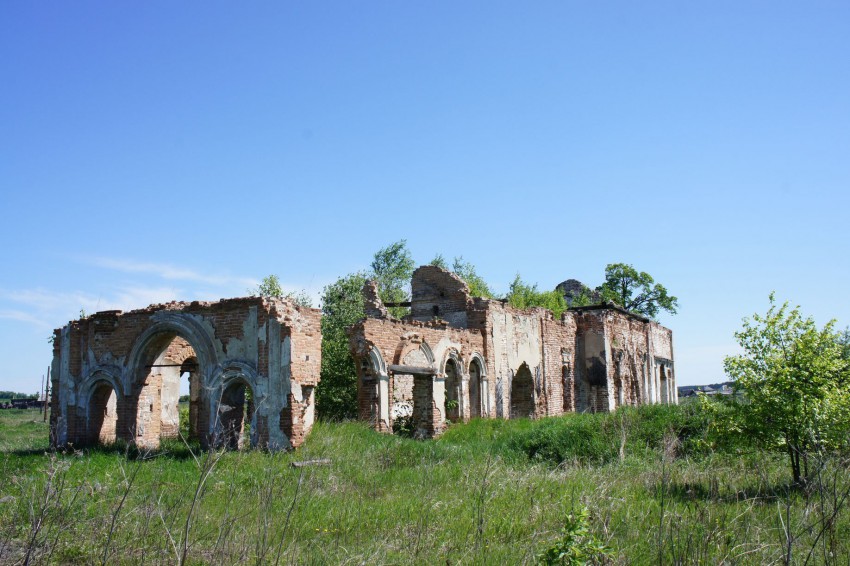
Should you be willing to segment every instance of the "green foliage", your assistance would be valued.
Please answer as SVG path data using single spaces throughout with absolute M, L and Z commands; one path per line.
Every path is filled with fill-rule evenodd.
M 452 272 L 466 282 L 469 288 L 470 296 L 484 298 L 493 298 L 496 296 L 483 278 L 478 274 L 474 265 L 470 262 L 464 260 L 462 256 L 456 256 L 450 269 L 447 262 L 442 254 L 438 254 L 429 264 Z
M 570 303 L 570 307 L 580 307 L 593 305 L 595 302 L 591 290 L 585 286 L 578 294 L 572 297 L 572 302 Z
M 489 286 L 480 275 L 478 275 L 474 265 L 470 262 L 464 260 L 462 256 L 454 257 L 452 269 L 453 272 L 467 283 L 472 297 L 489 298 L 494 298 L 495 296 Z
M 398 436 L 412 439 L 414 436 L 416 426 L 415 425 L 415 416 L 412 414 L 395 417 L 393 424 L 393 433 Z
M 593 413 L 571 414 L 535 422 L 529 427 L 502 435 L 502 441 L 508 449 L 521 453 L 532 460 L 559 464 L 570 462 L 585 465 L 602 465 L 627 456 L 639 458 L 652 455 L 669 438 L 675 438 L 677 455 L 700 458 L 715 451 L 732 448 L 732 444 L 724 441 L 725 431 L 714 430 L 712 416 L 718 413 L 710 413 L 696 402 L 680 405 L 646 405 L 638 407 L 623 407 L 612 413 Z
M 284 292 L 278 276 L 274 274 L 270 274 L 262 280 L 255 289 L 249 289 L 248 292 L 253 295 L 272 298 L 283 298 L 293 300 L 298 306 L 308 307 L 312 307 L 312 300 L 305 290 L 301 290 L 296 292 Z
M 410 281 L 415 267 L 415 263 L 407 246 L 406 240 L 402 239 L 376 252 L 372 261 L 370 278 L 378 282 L 379 296 L 383 302 L 404 302 L 410 300 Z M 388 307 L 389 312 L 396 318 L 400 318 L 408 313 L 408 309 L 403 307 Z
M 840 334 L 839 339 L 839 343 L 842 349 L 842 357 L 846 360 L 850 361 L 850 327 L 846 327 L 844 331 Z
M 190 436 L 190 413 L 188 405 L 182 404 L 178 407 L 179 421 L 179 429 L 184 438 L 188 439 Z
M 264 278 L 258 286 L 254 289 L 248 291 L 254 294 L 264 297 L 271 297 L 278 298 L 283 296 L 283 290 L 278 276 L 274 274 L 270 274 Z
M 576 512 L 568 515 L 558 540 L 538 556 L 540 564 L 551 566 L 557 565 L 578 566 L 603 563 L 612 558 L 612 552 L 591 532 L 589 518 L 589 511 L 586 507 L 582 507 Z
M 611 561 L 622 564 L 770 564 L 839 563 L 850 554 L 850 507 L 842 498 L 850 487 L 847 459 L 831 458 L 823 468 L 824 490 L 812 492 L 786 489 L 784 460 L 775 454 L 756 450 L 664 459 L 659 446 L 651 445 L 643 457 L 597 465 L 546 465 L 507 448 L 504 440 L 559 419 L 479 419 L 454 425 L 438 440 L 422 442 L 374 432 L 365 423 L 317 423 L 301 448 L 287 453 L 259 451 L 203 452 L 178 440 L 165 441 L 156 453 L 120 446 L 51 452 L 47 450 L 48 431 L 39 411 L 0 411 L 0 544 L 3 548 L 1 563 L 22 564 L 32 548 L 32 563 L 181 563 L 178 549 L 186 543 L 186 564 L 338 564 L 517 564 L 533 562 L 559 544 L 565 551 L 584 544 L 582 523 L 611 549 Z M 678 419 L 679 407 L 656 406 L 646 418 L 654 428 Z M 292 462 L 327 457 L 330 465 L 293 468 Z M 619 410 L 601 424 L 618 431 Z M 629 439 L 644 428 L 627 421 Z M 211 457 L 218 463 L 213 469 L 203 463 Z M 578 510 L 588 508 L 584 521 Z
M 542 307 L 552 311 L 556 319 L 567 309 L 567 305 L 563 295 L 557 291 L 539 291 L 537 284 L 530 285 L 522 280 L 518 273 L 511 284 L 509 291 L 506 297 L 510 305 L 519 308 Z
M 442 269 L 449 270 L 447 262 L 442 254 L 437 254 L 432 260 L 429 265 L 442 268 Z
M 638 272 L 633 266 L 621 263 L 607 265 L 605 272 L 605 282 L 597 288 L 602 300 L 616 303 L 626 310 L 651 318 L 655 319 L 660 310 L 665 310 L 675 315 L 679 306 L 675 296 L 669 295 L 665 287 L 658 283 L 646 272 Z
M 727 357 L 724 362 L 726 372 L 742 397 L 736 401 L 737 424 L 742 432 L 759 442 L 764 448 L 785 451 L 789 456 L 794 482 L 799 483 L 808 476 L 808 462 L 811 455 L 838 448 L 846 444 L 850 427 L 850 369 L 841 338 L 834 330 L 834 320 L 819 330 L 812 318 L 804 318 L 799 307 L 791 309 L 787 301 L 779 307 L 771 293 L 770 307 L 765 315 L 756 314 L 743 320 L 743 328 L 734 334 L 744 353 Z
M 402 302 L 410 299 L 409 285 L 414 263 L 404 239 L 376 251 L 371 264 L 371 273 L 360 272 L 347 275 L 324 288 L 322 300 L 322 356 L 321 381 L 316 390 L 318 415 L 323 419 L 336 420 L 355 418 L 357 414 L 356 383 L 356 372 L 353 359 L 350 355 L 348 337 L 345 330 L 365 317 L 362 290 L 367 280 L 373 279 L 378 282 L 380 298 L 386 302 Z M 402 307 L 389 307 L 388 311 L 395 317 L 405 316 L 409 309 Z
M 355 273 L 342 277 L 324 288 L 322 302 L 322 349 L 321 380 L 316 390 L 318 414 L 325 419 L 337 420 L 356 417 L 357 408 L 356 389 L 356 373 L 345 329 L 365 317 L 362 295 L 362 289 L 367 279 L 365 273 Z
M 31 394 L 26 394 L 17 392 L 9 391 L 0 391 L 0 399 L 39 399 L 39 393 Z

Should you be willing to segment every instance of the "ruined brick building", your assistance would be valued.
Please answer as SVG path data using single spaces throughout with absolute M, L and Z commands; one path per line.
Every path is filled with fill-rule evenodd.
M 677 402 L 671 331 L 657 323 L 608 304 L 569 309 L 557 321 L 550 310 L 539 308 L 519 310 L 501 301 L 470 297 L 467 285 L 454 274 L 432 265 L 418 268 L 412 278 L 411 314 L 401 320 L 390 317 L 371 281 L 363 290 L 367 317 L 349 329 L 350 347 L 357 367 L 359 416 L 381 431 L 392 431 L 395 419 L 412 416 L 415 436 L 425 438 L 439 435 L 448 423 L 475 417 L 536 417 L 586 411 L 611 411 L 620 406 Z
M 82 446 L 123 440 L 145 448 L 156 448 L 162 439 L 176 437 L 180 427 L 178 403 L 182 380 L 189 382 L 189 434 L 206 446 L 240 447 L 246 444 L 280 450 L 300 445 L 314 421 L 314 389 L 319 381 L 321 357 L 320 310 L 300 307 L 287 300 L 252 297 L 210 302 L 174 302 L 127 312 L 105 311 L 74 321 L 54 332 L 51 407 L 51 441 L 54 446 Z

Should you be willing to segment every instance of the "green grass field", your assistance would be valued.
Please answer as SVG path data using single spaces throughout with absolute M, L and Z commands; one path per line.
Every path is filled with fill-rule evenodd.
M 0 410 L 0 563 L 29 563 L 224 564 L 536 564 L 539 554 L 559 540 L 567 514 L 587 506 L 591 532 L 610 548 L 614 564 L 770 564 L 774 563 L 847 564 L 850 559 L 850 510 L 841 498 L 850 483 L 845 465 L 838 458 L 825 463 L 820 487 L 806 492 L 789 488 L 785 461 L 780 456 L 741 448 L 720 450 L 700 435 L 698 411 L 684 407 L 649 407 L 607 415 L 572 415 L 539 421 L 477 421 L 452 426 L 440 440 L 423 442 L 379 434 L 358 423 L 318 423 L 303 447 L 292 453 L 190 451 L 183 443 L 169 441 L 158 453 L 142 454 L 116 448 L 64 453 L 48 452 L 47 429 L 38 411 Z M 329 457 L 331 465 L 293 468 L 291 462 Z

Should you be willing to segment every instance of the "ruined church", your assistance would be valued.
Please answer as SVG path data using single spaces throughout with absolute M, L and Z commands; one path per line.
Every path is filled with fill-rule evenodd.
M 357 373 L 358 415 L 379 431 L 390 432 L 405 419 L 417 438 L 437 437 L 449 423 L 476 418 L 539 417 L 586 411 L 611 411 L 620 406 L 677 402 L 671 331 L 657 323 L 608 304 L 568 309 L 558 320 L 545 308 L 517 309 L 500 300 L 471 297 L 466 283 L 448 270 L 425 265 L 413 272 L 410 314 L 402 319 L 392 318 L 378 296 L 376 283 L 368 282 L 363 291 L 367 317 L 347 330 Z M 51 445 L 82 446 L 122 441 L 147 449 L 158 448 L 162 439 L 177 438 L 181 427 L 204 447 L 290 449 L 300 446 L 315 421 L 315 387 L 319 384 L 321 364 L 321 310 L 296 305 L 288 299 L 249 297 L 207 302 L 173 302 L 131 311 L 104 311 L 73 321 L 54 332 L 51 374 Z M 181 388 L 188 389 L 188 411 L 180 411 Z
M 77 320 L 54 332 L 51 378 L 51 445 L 56 446 L 83 446 L 124 441 L 144 449 L 158 448 L 162 439 L 177 438 L 181 419 L 179 404 L 181 382 L 189 386 L 188 420 L 189 437 L 206 447 L 289 449 L 300 445 L 314 423 L 314 388 L 319 383 L 321 356 L 320 310 L 297 306 L 289 300 L 258 297 L 248 297 L 209 302 L 171 302 L 128 312 L 105 311 Z
M 471 297 L 466 283 L 454 274 L 435 266 L 422 266 L 413 273 L 410 315 L 401 319 L 392 318 L 378 296 L 376 284 L 369 281 L 363 290 L 367 317 L 349 329 L 351 353 L 356 361 L 359 417 L 380 431 L 391 432 L 399 419 L 411 419 L 415 438 L 429 438 L 441 434 L 449 423 L 477 417 L 508 418 L 553 416 L 569 412 L 612 411 L 621 406 L 660 403 L 677 403 L 673 357 L 672 332 L 659 324 L 610 304 L 571 308 L 556 320 L 551 311 L 542 308 L 516 309 L 500 300 Z

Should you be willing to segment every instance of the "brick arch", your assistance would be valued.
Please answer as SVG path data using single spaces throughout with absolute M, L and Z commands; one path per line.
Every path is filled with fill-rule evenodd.
M 392 406 L 389 372 L 383 356 L 377 346 L 370 342 L 366 342 L 366 355 L 358 360 L 361 364 L 362 379 L 358 384 L 361 405 L 359 409 L 362 418 L 366 419 L 380 431 L 391 431 L 392 416 L 390 411 Z
M 378 349 L 373 345 L 369 343 L 368 354 L 369 362 L 374 374 L 377 376 L 387 376 L 387 367 L 383 357 Z
M 410 337 L 404 337 L 399 343 L 395 351 L 394 360 L 394 364 L 402 364 L 405 357 L 412 351 L 420 348 L 429 363 L 435 364 L 435 357 L 431 348 L 426 341 L 416 334 Z
M 123 411 L 125 402 L 120 386 L 120 372 L 113 366 L 99 366 L 94 369 L 80 385 L 77 398 L 77 436 L 79 444 L 85 446 L 115 442 L 119 438 L 118 421 L 119 411 Z
M 268 413 L 269 395 L 258 379 L 258 373 L 252 365 L 236 360 L 231 360 L 223 363 L 221 368 L 217 368 L 208 386 L 209 396 L 209 420 L 206 424 L 210 434 L 213 445 L 223 446 L 233 449 L 242 448 L 237 437 L 243 428 L 243 419 L 250 424 L 251 433 L 250 440 L 251 447 L 259 446 L 261 438 L 267 439 L 269 435 L 266 425 L 263 431 L 259 430 L 257 417 Z M 242 415 L 242 407 L 237 408 L 235 395 L 245 395 L 236 390 L 241 386 L 247 387 L 251 394 L 251 401 L 248 405 L 250 415 Z M 236 420 L 239 420 L 239 431 L 232 430 Z
M 451 347 L 446 350 L 440 366 L 440 374 L 442 378 L 444 386 L 444 402 L 443 413 L 446 419 L 453 421 L 457 421 L 463 419 L 466 415 L 464 408 L 463 377 L 464 373 L 464 367 L 460 354 L 456 348 Z M 449 371 L 450 364 L 453 369 Z
M 186 313 L 172 312 L 165 312 L 154 315 L 155 323 L 142 332 L 135 341 L 128 357 L 125 376 L 125 395 L 129 395 L 139 375 L 140 365 L 144 363 L 145 356 L 149 354 L 150 347 L 159 339 L 166 335 L 175 335 L 179 336 L 188 342 L 195 352 L 202 373 L 201 378 L 211 378 L 217 367 L 217 358 L 211 330 L 208 329 L 192 316 Z
M 468 382 L 469 388 L 470 418 L 476 417 L 489 416 L 490 410 L 489 391 L 489 387 L 486 369 L 486 364 L 482 355 L 477 352 L 473 352 L 469 357 L 466 373 L 469 378 Z M 473 371 L 473 367 L 477 367 L 477 371 Z
M 187 313 L 168 311 L 162 311 L 152 315 L 153 324 L 146 328 L 135 340 L 127 358 L 128 362 L 124 369 L 123 380 L 125 402 L 125 409 L 119 416 L 119 433 L 128 435 L 127 440 L 151 448 L 157 447 L 161 437 L 176 437 L 179 432 L 179 411 L 176 401 L 176 394 L 167 398 L 162 393 L 166 379 L 171 389 L 176 385 L 169 367 L 155 373 L 146 365 L 156 361 L 166 350 L 175 337 L 180 337 L 191 346 L 199 365 L 198 386 L 202 392 L 198 408 L 198 425 L 201 430 L 210 430 L 206 423 L 213 414 L 208 394 L 210 381 L 219 368 L 211 329 L 207 328 L 195 317 Z M 147 380 L 152 375 L 158 375 L 160 382 Z M 206 435 L 202 433 L 200 437 L 202 444 L 206 444 Z
M 122 378 L 122 372 L 118 366 L 110 365 L 98 365 L 93 367 L 86 377 L 78 386 L 78 406 L 83 407 L 92 392 L 92 389 L 98 382 L 105 381 L 111 385 L 118 395 L 123 396 L 124 386 Z
M 521 418 L 534 416 L 535 410 L 534 379 L 530 366 L 524 361 L 512 376 L 510 394 L 510 418 Z
M 438 369 L 441 374 L 445 374 L 446 365 L 449 360 L 453 360 L 461 374 L 464 372 L 464 365 L 463 360 L 459 351 L 456 347 L 450 345 L 446 350 L 442 358 L 440 365 Z

